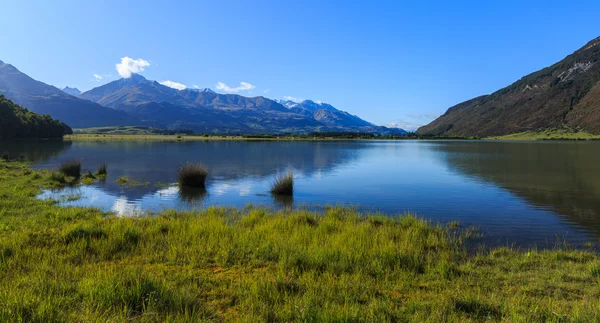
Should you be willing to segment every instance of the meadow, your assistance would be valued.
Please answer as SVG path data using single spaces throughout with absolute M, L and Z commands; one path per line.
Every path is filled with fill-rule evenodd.
M 591 322 L 600 320 L 600 260 L 594 251 L 572 250 L 566 245 L 559 245 L 553 250 L 497 248 L 467 248 L 472 231 L 456 222 L 444 225 L 429 222 L 411 214 L 396 215 L 362 214 L 352 208 L 330 207 L 318 212 L 301 209 L 274 210 L 251 206 L 241 209 L 215 207 L 189 212 L 164 211 L 134 218 L 123 218 L 92 208 L 67 208 L 58 206 L 57 201 L 36 199 L 42 189 L 62 186 L 52 171 L 34 171 L 24 162 L 0 161 L 0 322 L 126 321 L 143 322 L 166 321 L 176 322 L 263 321 L 286 322 L 348 321 L 465 322 L 496 321 L 525 322 Z
M 537 131 L 529 131 L 523 132 L 500 136 L 494 136 L 485 138 L 483 139 L 498 140 L 600 140 L 600 135 L 589 133 L 581 130 L 564 127 L 566 128 L 554 129 L 549 129 Z

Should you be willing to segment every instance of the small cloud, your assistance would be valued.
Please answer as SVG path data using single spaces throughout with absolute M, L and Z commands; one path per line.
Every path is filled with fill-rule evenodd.
M 323 102 L 319 100 L 315 100 L 314 102 L 320 105 L 323 103 Z
M 124 78 L 129 78 L 134 73 L 143 72 L 146 67 L 150 66 L 149 62 L 143 59 L 133 59 L 126 56 L 126 57 L 121 58 L 121 63 L 116 64 L 116 69 L 120 76 Z
M 165 80 L 167 81 L 158 82 L 161 84 L 171 88 L 179 90 L 183 90 L 187 88 L 185 85 L 177 82 L 169 81 L 171 80 Z
M 193 85 L 194 89 L 199 89 L 199 86 L 195 84 Z
M 268 94 L 271 90 L 272 89 L 267 89 L 263 91 L 265 93 L 263 94 Z
M 222 91 L 232 93 L 236 93 L 242 91 L 247 91 L 252 90 L 256 88 L 255 86 L 249 83 L 245 82 L 240 82 L 240 86 L 236 87 L 233 88 L 221 82 L 219 82 L 215 85 L 217 89 Z
M 297 103 L 301 102 L 302 100 L 295 97 L 289 96 L 283 96 L 284 100 L 291 101 Z
M 93 76 L 92 82 L 100 82 L 105 79 L 113 76 L 110 74 L 100 74 L 94 73 Z

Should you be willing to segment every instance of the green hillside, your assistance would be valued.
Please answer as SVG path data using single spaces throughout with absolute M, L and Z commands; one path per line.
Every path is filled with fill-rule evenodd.
M 0 95 L 0 139 L 25 138 L 61 138 L 63 135 L 72 133 L 72 129 L 67 125 L 47 115 L 42 115 L 31 112 L 7 99 L 4 95 Z

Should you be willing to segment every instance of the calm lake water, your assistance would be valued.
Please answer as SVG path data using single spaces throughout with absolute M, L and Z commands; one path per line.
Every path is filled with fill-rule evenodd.
M 107 162 L 109 175 L 104 183 L 42 194 L 41 198 L 56 198 L 65 205 L 94 206 L 125 216 L 148 210 L 201 208 L 213 205 L 242 207 L 249 204 L 279 207 L 288 205 L 314 207 L 333 205 L 357 206 L 366 211 L 381 211 L 391 215 L 409 211 L 436 222 L 460 221 L 461 226 L 477 226 L 484 235 L 483 242 L 487 244 L 537 245 L 541 247 L 552 247 L 560 240 L 566 240 L 577 246 L 589 241 L 597 242 L 600 235 L 600 142 L 378 141 L 299 142 L 211 141 L 205 142 L 111 141 L 87 142 L 25 142 L 0 144 L 0 155 L 22 156 L 33 161 L 35 169 L 56 168 L 63 160 L 82 159 L 84 169 L 95 170 L 102 162 Z M 185 161 L 199 162 L 208 166 L 210 172 L 206 192 L 180 191 L 175 185 L 177 167 Z M 275 177 L 292 169 L 296 176 L 295 194 L 292 200 L 274 200 L 267 192 Z M 150 185 L 123 187 L 115 182 L 120 175 Z M 81 196 L 78 200 L 69 201 L 73 195 Z

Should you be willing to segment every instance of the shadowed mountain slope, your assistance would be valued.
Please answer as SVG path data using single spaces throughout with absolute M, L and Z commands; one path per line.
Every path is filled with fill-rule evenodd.
M 509 86 L 489 95 L 485 95 L 459 104 L 449 109 L 441 116 L 429 124 L 418 129 L 417 133 L 423 135 L 448 136 L 490 136 L 565 127 L 586 131 L 592 133 L 600 133 L 600 63 L 600 38 L 596 38 L 558 63 L 526 76 Z

